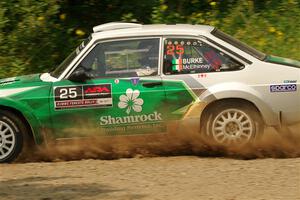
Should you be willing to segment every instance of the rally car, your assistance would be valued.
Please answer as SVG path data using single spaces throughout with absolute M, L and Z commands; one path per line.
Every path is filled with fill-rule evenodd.
M 256 140 L 263 132 L 265 126 L 282 126 L 300 122 L 300 94 L 299 89 L 300 65 L 298 61 L 267 55 L 252 48 L 211 26 L 193 25 L 145 25 L 129 23 L 109 23 L 94 27 L 91 35 L 52 72 L 4 79 L 0 80 L 0 162 L 10 162 L 16 159 L 22 151 L 23 144 L 28 140 L 37 144 L 45 143 L 49 140 L 86 137 L 90 135 L 103 136 L 119 136 L 151 134 L 169 134 L 171 123 L 173 128 L 185 135 L 186 128 L 194 128 L 196 132 L 220 145 L 243 145 Z

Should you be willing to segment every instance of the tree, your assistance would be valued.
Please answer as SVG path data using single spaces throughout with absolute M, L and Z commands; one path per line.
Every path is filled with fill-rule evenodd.
M 300 60 L 300 22 L 300 0 L 207 0 L 151 0 L 142 2 L 138 0 L 88 0 L 84 1 L 76 0 L 39 0 L 35 1 L 21 0 L 1 0 L 0 5 L 0 78 L 11 76 L 48 71 L 56 66 L 89 34 L 93 26 L 108 22 L 115 21 L 138 22 L 147 24 L 154 23 L 183 23 L 212 25 L 230 34 L 256 48 L 267 53 Z

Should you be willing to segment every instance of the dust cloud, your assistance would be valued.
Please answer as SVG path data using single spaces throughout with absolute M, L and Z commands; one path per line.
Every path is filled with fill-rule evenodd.
M 17 162 L 49 162 L 66 161 L 86 159 L 99 159 L 110 160 L 123 158 L 146 157 L 171 156 L 190 156 L 188 155 L 203 157 L 223 157 L 239 159 L 275 158 L 291 158 L 300 157 L 300 139 L 299 126 L 296 126 L 291 134 L 280 134 L 274 129 L 270 128 L 266 129 L 264 134 L 258 142 L 240 147 L 224 147 L 202 140 L 199 134 L 186 131 L 184 133 L 174 134 L 156 135 L 116 137 L 92 137 L 67 141 L 61 141 L 48 144 L 47 146 L 39 147 L 29 152 Z

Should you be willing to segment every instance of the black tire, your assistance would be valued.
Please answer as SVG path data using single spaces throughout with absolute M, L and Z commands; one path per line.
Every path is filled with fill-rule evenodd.
M 201 134 L 204 140 L 210 143 L 225 146 L 240 146 L 248 144 L 255 141 L 263 134 L 264 128 L 264 122 L 257 109 L 249 103 L 241 101 L 225 101 L 214 104 L 206 113 L 200 123 L 201 125 Z
M 0 109 L 0 163 L 9 163 L 17 159 L 17 158 L 20 154 L 22 152 L 24 140 L 24 135 L 27 131 L 27 129 L 21 119 L 14 114 L 10 112 L 6 111 L 1 111 Z

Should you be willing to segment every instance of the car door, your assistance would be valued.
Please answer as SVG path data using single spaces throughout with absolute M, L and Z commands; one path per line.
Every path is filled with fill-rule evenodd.
M 135 38 L 100 42 L 94 45 L 89 52 L 74 69 L 73 73 L 79 70 L 84 70 L 90 78 L 84 82 L 73 82 L 69 80 L 62 80 L 53 84 L 52 93 L 52 105 L 51 105 L 53 129 L 56 137 L 61 138 L 96 135 L 123 135 L 156 133 L 165 132 L 165 127 L 163 124 L 164 116 L 161 104 L 165 98 L 165 93 L 159 71 L 160 59 L 159 60 L 161 38 Z
M 228 56 L 223 52 L 208 44 L 210 43 L 204 40 L 191 37 L 164 37 L 164 51 L 163 51 L 164 64 L 163 64 L 163 78 L 166 94 L 166 99 L 168 106 L 168 113 L 170 113 L 169 118 L 173 120 L 183 120 L 183 123 L 188 124 L 184 119 L 189 119 L 191 122 L 195 122 L 195 125 L 199 131 L 199 119 L 203 110 L 207 104 L 199 99 L 201 94 L 204 93 L 210 87 L 225 80 L 221 78 L 229 75 L 228 72 L 236 71 L 244 68 L 244 65 Z M 226 72 L 228 75 L 225 75 L 219 72 Z M 234 75 L 231 75 L 233 77 Z

